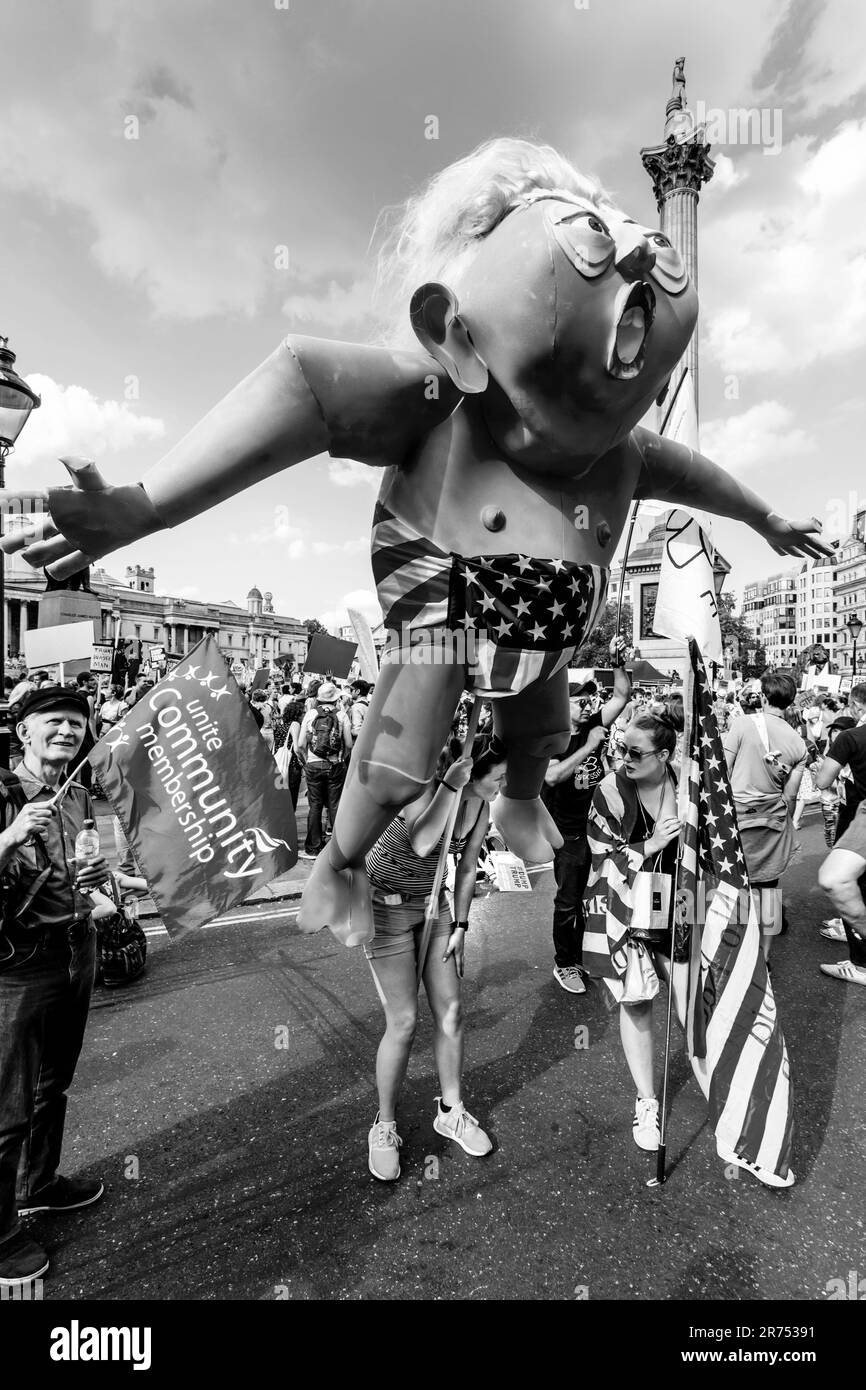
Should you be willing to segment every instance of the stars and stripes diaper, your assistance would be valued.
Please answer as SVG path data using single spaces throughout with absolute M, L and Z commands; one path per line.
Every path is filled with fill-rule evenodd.
M 539 559 L 519 554 L 466 557 L 443 551 L 379 503 L 375 511 L 372 538 L 372 567 L 388 636 L 383 660 L 400 661 L 415 642 L 431 639 L 454 653 L 464 650 L 470 688 L 486 696 L 513 694 L 567 666 L 592 629 L 606 596 L 608 569 L 555 559 Z

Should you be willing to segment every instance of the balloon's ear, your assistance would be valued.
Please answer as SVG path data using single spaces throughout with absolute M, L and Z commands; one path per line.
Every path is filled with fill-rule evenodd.
M 410 316 L 413 329 L 420 343 L 447 373 L 454 385 L 463 392 L 474 394 L 483 392 L 488 386 L 488 369 L 473 344 L 470 333 L 459 316 L 456 296 L 446 285 L 428 281 L 414 292 L 410 305 Z
M 658 406 L 662 405 L 667 396 L 669 391 L 671 378 L 669 377 L 662 387 L 656 398 L 655 404 Z

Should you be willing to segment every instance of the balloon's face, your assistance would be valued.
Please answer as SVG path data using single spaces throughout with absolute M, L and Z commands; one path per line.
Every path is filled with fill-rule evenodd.
M 459 286 L 459 313 L 493 380 L 483 405 L 492 432 L 509 455 L 529 464 L 543 464 L 545 450 L 590 462 L 626 436 L 656 398 L 685 350 L 697 318 L 698 300 L 678 253 L 660 232 L 640 226 L 617 209 L 546 195 L 509 213 L 485 239 Z

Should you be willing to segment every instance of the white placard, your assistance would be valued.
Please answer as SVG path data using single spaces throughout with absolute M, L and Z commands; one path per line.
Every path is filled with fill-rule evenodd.
M 500 891 L 532 891 L 532 887 L 524 861 L 518 856 L 512 853 L 503 851 L 492 851 L 489 857 L 496 873 L 496 884 Z
M 27 666 L 32 669 L 63 662 L 81 659 L 91 660 L 94 646 L 94 623 L 92 619 L 80 622 L 63 624 L 49 627 L 32 629 L 24 634 L 24 647 Z
M 112 643 L 94 643 L 91 659 L 91 672 L 96 673 L 112 673 L 114 650 Z

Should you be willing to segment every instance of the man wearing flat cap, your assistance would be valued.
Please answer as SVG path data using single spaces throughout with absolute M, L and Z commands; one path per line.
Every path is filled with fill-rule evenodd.
M 28 1284 L 48 1270 L 48 1256 L 21 1226 L 19 1217 L 43 1212 L 62 1213 L 90 1205 L 101 1197 L 104 1185 L 98 1180 L 67 1178 L 58 1174 L 67 1100 L 86 1026 L 95 965 L 95 938 L 88 890 L 100 885 L 110 874 L 104 857 L 76 869 L 74 853 L 76 836 L 93 813 L 89 792 L 73 781 L 55 804 L 55 795 L 84 739 L 90 711 L 86 695 L 55 685 L 27 692 L 17 711 L 16 729 L 25 754 L 14 772 L 0 771 L 0 1103 L 0 1289 Z

